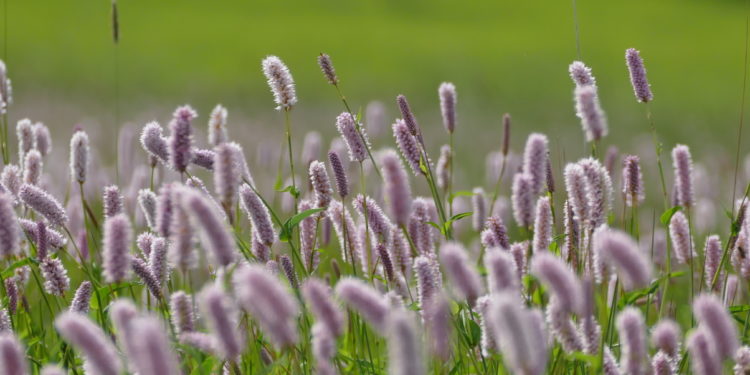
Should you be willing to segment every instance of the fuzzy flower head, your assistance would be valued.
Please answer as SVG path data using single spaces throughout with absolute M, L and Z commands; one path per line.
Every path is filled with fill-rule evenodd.
M 70 141 L 70 166 L 71 174 L 77 182 L 82 183 L 86 181 L 87 174 L 89 163 L 89 139 L 87 133 L 81 130 L 75 132 Z
M 143 148 L 150 156 L 159 160 L 163 163 L 167 163 L 169 156 L 169 152 L 167 140 L 163 135 L 163 129 L 157 122 L 153 121 L 148 123 L 144 126 L 140 137 L 140 141 Z
M 526 173 L 517 173 L 514 177 L 512 188 L 512 200 L 511 200 L 514 218 L 517 224 L 521 227 L 531 227 L 534 219 L 534 199 L 535 195 L 533 176 Z
M 318 64 L 322 71 L 327 81 L 332 85 L 336 86 L 338 83 L 338 79 L 333 65 L 331 59 L 329 55 L 322 52 L 317 58 Z
M 13 199 L 8 193 L 0 193 L 0 256 L 7 259 L 8 258 L 17 255 L 20 251 L 21 233 L 13 206 Z
M 539 133 L 532 133 L 528 137 L 524 151 L 523 164 L 523 172 L 531 176 L 532 184 L 532 191 L 537 194 L 542 193 L 546 185 L 546 168 L 548 157 L 548 139 L 546 135 Z
M 629 70 L 631 83 L 636 97 L 639 102 L 648 102 L 654 99 L 646 74 L 646 70 L 644 66 L 643 60 L 640 55 L 639 51 L 633 48 L 626 49 L 625 59 Z
M 297 99 L 294 81 L 290 72 L 286 65 L 276 56 L 267 56 L 262 62 L 262 70 L 267 79 L 270 88 L 274 96 L 274 99 L 277 105 L 276 110 L 289 110 L 297 103 Z
M 444 126 L 448 133 L 454 133 L 456 122 L 456 108 L 457 96 L 454 84 L 447 82 L 443 82 L 440 86 L 438 92 L 439 92 L 441 111 Z
M 186 105 L 177 108 L 169 125 L 171 134 L 168 140 L 169 159 L 171 167 L 176 171 L 183 173 L 193 159 L 192 142 L 193 143 L 191 121 L 197 117 L 197 113 L 190 106 Z
M 227 115 L 228 117 L 227 109 L 220 104 L 218 104 L 212 111 L 209 118 L 208 127 L 208 140 L 211 145 L 216 146 L 227 141 L 228 141 L 227 128 Z
M 580 61 L 575 61 L 569 65 L 569 71 L 571 78 L 577 87 L 586 86 L 596 86 L 596 81 L 591 72 L 591 68 L 590 68 Z
M 103 273 L 107 282 L 114 283 L 119 282 L 125 279 L 129 273 L 130 265 L 130 259 L 129 251 L 132 238 L 132 230 L 130 222 L 128 218 L 125 214 L 119 214 L 109 218 L 105 221 L 103 245 Z
M 631 207 L 642 202 L 645 198 L 645 190 L 643 184 L 643 177 L 640 165 L 640 158 L 635 155 L 626 155 L 623 160 L 622 183 L 622 192 L 625 198 L 626 204 Z
M 350 161 L 362 162 L 367 158 L 368 142 L 364 129 L 358 130 L 354 119 L 351 114 L 347 112 L 343 112 L 336 118 L 336 126 L 344 141 L 349 152 Z
M 23 203 L 24 203 L 46 219 L 51 225 L 64 226 L 68 219 L 65 211 L 61 204 L 53 197 L 45 191 L 40 188 L 33 185 L 23 184 L 20 188 L 19 193 L 19 197 Z
M 411 208 L 411 189 L 409 184 L 408 177 L 398 156 L 392 148 L 381 152 L 381 164 L 384 180 L 384 189 L 390 211 L 399 226 L 407 224 Z
M 675 194 L 675 203 L 684 207 L 691 207 L 693 203 L 693 171 L 692 158 L 688 146 L 682 145 L 677 145 L 672 151 L 672 155 L 675 178 L 674 190 Z
M 593 249 L 595 256 L 616 269 L 623 283 L 626 290 L 630 290 L 647 286 L 651 281 L 653 271 L 652 266 L 645 253 L 641 251 L 634 239 L 624 232 L 604 227 L 595 230 L 593 241 Z
M 411 134 L 404 120 L 398 119 L 392 126 L 393 134 L 401 154 L 408 163 L 415 176 L 416 176 L 422 173 L 420 165 L 421 161 L 421 154 L 417 138 Z
M 333 169 L 336 185 L 336 189 L 340 197 L 345 197 L 349 194 L 349 189 L 347 175 L 340 158 L 337 152 L 331 150 L 328 154 L 328 158 L 332 171 Z
M 581 119 L 581 123 L 588 142 L 597 141 L 604 137 L 608 134 L 608 127 L 606 118 L 599 101 L 596 87 L 592 85 L 584 85 L 576 88 L 575 92 L 576 108 L 577 114 Z
M 314 191 L 316 208 L 322 208 L 324 209 L 328 207 L 332 199 L 333 192 L 325 165 L 323 162 L 315 160 L 310 165 L 309 170 L 310 182 Z

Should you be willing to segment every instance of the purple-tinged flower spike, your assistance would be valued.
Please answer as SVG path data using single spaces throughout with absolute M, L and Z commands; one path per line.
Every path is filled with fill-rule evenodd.
M 321 375 L 333 375 L 337 373 L 334 367 L 331 363 L 331 359 L 336 355 L 336 344 L 333 336 L 321 323 L 317 323 L 312 326 L 312 351 L 316 364 L 316 374 Z
M 41 177 L 43 172 L 43 163 L 41 154 L 37 150 L 31 149 L 26 155 L 24 160 L 24 164 L 23 182 L 28 184 L 35 185 L 39 185 L 41 181 Z
M 651 281 L 653 271 L 652 266 L 646 254 L 641 251 L 634 239 L 627 234 L 618 230 L 602 228 L 595 230 L 593 241 L 593 251 L 596 257 L 615 268 L 623 283 L 625 289 L 630 290 L 647 286 Z
M 420 129 L 406 98 L 404 95 L 397 95 L 397 102 L 400 111 L 402 115 L 403 120 L 412 136 L 418 136 L 420 133 L 419 129 Z
M 343 112 L 336 118 L 336 126 L 347 147 L 349 154 L 350 161 L 363 162 L 367 157 L 368 143 L 364 129 L 360 129 L 362 133 L 362 137 L 360 137 L 355 121 L 351 114 L 347 112 Z
M 750 347 L 746 346 L 741 346 L 743 347 L 738 348 L 736 352 L 734 357 L 735 365 L 733 369 L 735 375 L 743 375 L 750 371 Z
M 255 229 L 258 240 L 267 246 L 270 246 L 274 243 L 276 236 L 271 220 L 270 215 L 268 210 L 259 197 L 249 185 L 243 184 L 240 188 L 240 194 L 242 206 L 252 223 Z
M 317 239 L 316 226 L 316 219 L 311 216 L 303 219 L 299 224 L 300 236 L 300 253 L 304 267 L 311 273 L 317 266 L 319 262 L 319 253 L 315 248 Z M 307 200 L 302 199 L 298 206 L 298 211 L 303 212 L 313 208 L 312 204 Z
M 412 135 L 404 120 L 398 119 L 392 126 L 393 134 L 400 152 L 411 168 L 412 172 L 416 176 L 423 173 L 420 168 L 421 154 L 416 137 Z
M 423 313 L 433 296 L 440 292 L 441 276 L 438 269 L 434 266 L 434 260 L 425 256 L 420 256 L 414 259 L 413 267 L 417 283 L 418 298 L 420 309 Z
M 20 253 L 21 248 L 20 247 L 21 233 L 20 231 L 16 214 L 13 208 L 13 198 L 9 195 L 4 193 L 0 193 L 0 257 L 6 259 Z
M 674 190 L 675 192 L 675 199 L 678 205 L 689 208 L 693 205 L 693 193 L 692 158 L 688 146 L 684 145 L 677 145 L 672 151 L 672 155 L 675 180 Z
M 689 354 L 690 352 L 691 367 L 693 374 L 710 375 L 717 375 L 722 374 L 722 366 L 720 357 L 716 350 L 716 343 L 712 340 L 709 330 L 703 327 L 699 327 L 690 333 L 686 340 L 686 344 Z
M 550 194 L 555 192 L 555 183 L 554 176 L 552 168 L 552 163 L 550 159 L 548 157 L 546 165 L 546 186 L 547 192 L 551 193 Z
M 237 312 L 230 297 L 226 294 L 217 285 L 209 284 L 201 291 L 199 298 L 202 311 L 211 332 L 215 338 L 218 351 L 223 359 L 231 361 L 241 354 L 244 348 L 244 344 L 241 337 L 238 336 L 237 325 Z
M 166 183 L 160 188 L 156 203 L 156 232 L 166 238 L 171 238 L 171 230 L 174 213 L 175 201 L 175 184 L 171 183 Z
M 149 232 L 143 232 L 138 235 L 136 239 L 136 244 L 141 253 L 142 258 L 146 259 L 150 257 L 151 250 L 153 242 L 157 237 Z
M 591 72 L 591 69 L 584 64 L 583 62 L 579 61 L 575 61 L 570 64 L 568 69 L 572 80 L 578 87 L 585 86 L 592 86 L 596 87 L 596 81 Z
M 70 142 L 70 166 L 71 176 L 79 183 L 84 183 L 86 180 L 89 163 L 89 139 L 87 133 L 82 130 L 78 130 L 73 135 Z
M 607 120 L 599 101 L 596 87 L 592 85 L 578 86 L 575 91 L 576 106 L 577 116 L 581 118 L 581 123 L 588 142 L 597 141 L 608 135 L 608 129 Z
M 482 243 L 485 248 L 491 248 L 498 247 L 506 250 L 510 248 L 510 243 L 506 228 L 500 216 L 494 215 L 489 217 L 488 217 L 485 223 L 485 228 L 481 234 L 481 239 Z
M 56 317 L 55 322 L 55 326 L 62 337 L 74 347 L 84 354 L 86 361 L 86 367 L 95 373 L 103 375 L 119 375 L 122 371 L 122 365 L 116 349 L 112 343 L 106 336 L 102 329 L 84 315 L 73 312 L 63 312 Z
M 84 280 L 79 286 L 75 293 L 74 297 L 71 303 L 69 310 L 76 313 L 87 314 L 89 310 L 89 305 L 92 293 L 92 285 L 90 281 Z
M 119 214 L 107 219 L 104 224 L 103 247 L 103 274 L 107 282 L 112 283 L 119 282 L 127 278 L 130 267 L 130 259 L 129 250 L 133 235 L 131 225 L 128 218 L 125 214 Z
M 424 361 L 422 350 L 422 338 L 418 330 L 412 313 L 404 309 L 398 309 L 391 312 L 387 319 L 387 331 L 389 354 L 389 374 L 396 375 L 417 375 L 426 374 L 426 367 Z
M 394 150 L 390 149 L 383 150 L 380 157 L 384 181 L 384 190 L 390 212 L 399 226 L 403 226 L 407 225 L 412 203 L 411 190 L 409 183 L 408 178 L 401 162 Z
M 174 291 L 170 297 L 170 309 L 173 326 L 177 335 L 181 335 L 187 332 L 193 332 L 195 329 L 195 315 L 193 309 L 193 302 L 191 296 L 182 291 Z
M 33 137 L 33 127 L 32 122 L 28 119 L 22 119 L 17 122 L 16 129 L 16 133 L 18 140 L 19 160 L 19 164 L 24 162 L 26 153 L 33 149 L 34 138 Z M 23 164 L 21 164 L 22 169 L 23 168 Z
M 24 375 L 29 374 L 29 370 L 27 361 L 25 357 L 25 351 L 22 344 L 12 332 L 8 332 L 0 334 L 0 373 L 7 375 Z
M 173 208 L 173 219 L 170 219 L 170 228 L 171 236 L 168 242 L 169 246 L 167 252 L 167 257 L 171 266 L 179 269 L 184 272 L 190 269 L 197 267 L 198 259 L 198 254 L 195 245 L 195 239 L 194 230 L 189 211 L 184 205 L 180 204 L 181 198 L 182 190 L 178 190 L 174 192 L 175 204 Z M 214 212 L 221 212 L 220 208 L 216 207 Z M 196 192 L 200 195 L 202 193 Z
M 565 238 L 563 247 L 561 249 L 561 255 L 565 261 L 574 264 L 578 264 L 578 258 L 577 249 L 579 245 L 579 239 L 580 233 L 579 222 L 575 219 L 573 211 L 567 199 L 563 204 L 564 220 L 564 232 Z
M 11 315 L 15 314 L 16 310 L 17 310 L 19 293 L 17 284 L 15 278 L 8 278 L 4 280 L 4 284 L 6 295 L 8 299 L 7 306 L 8 306 L 8 310 Z
M 489 314 L 490 312 L 491 295 L 485 295 L 477 298 L 477 309 L 480 319 L 479 323 L 481 330 L 481 347 L 482 355 L 488 357 L 498 350 L 494 337 L 494 334 L 491 330 L 492 328 Z
M 519 279 L 523 278 L 528 272 L 528 267 L 527 263 L 528 255 L 528 248 L 529 246 L 527 241 L 512 243 L 509 249 L 509 251 L 514 258 Z
M 534 225 L 533 244 L 533 249 L 534 253 L 548 250 L 552 240 L 552 235 L 553 223 L 551 205 L 549 197 L 540 197 L 537 201 Z
M 181 173 L 185 171 L 193 158 L 192 151 L 192 134 L 191 121 L 197 117 L 197 114 L 189 105 L 177 107 L 173 115 L 173 119 L 169 122 L 170 132 L 170 136 L 168 140 L 169 162 L 172 169 Z
M 627 374 L 648 374 L 648 349 L 646 335 L 646 328 L 643 316 L 637 308 L 632 307 L 628 307 L 619 313 L 616 320 L 616 324 L 620 339 L 621 351 L 621 357 L 620 366 L 623 372 Z
M 125 347 L 125 351 L 129 350 L 128 344 L 130 343 L 126 336 L 128 336 L 130 332 L 130 326 L 133 320 L 137 317 L 138 313 L 137 309 L 133 302 L 128 299 L 120 298 L 112 302 L 109 307 L 109 316 L 121 340 Z
M 726 290 L 724 296 L 724 306 L 730 306 L 734 305 L 735 300 L 739 286 L 740 278 L 736 275 L 729 275 L 726 282 Z
M 192 221 L 199 230 L 202 245 L 205 249 L 209 249 L 213 259 L 218 266 L 227 266 L 236 260 L 238 253 L 234 239 L 221 217 L 208 199 L 198 192 L 183 189 L 180 193 L 183 207 L 190 216 Z
M 328 54 L 322 53 L 317 57 L 318 64 L 322 71 L 325 77 L 329 84 L 336 86 L 339 81 L 330 57 Z
M 659 351 L 652 357 L 651 364 L 651 371 L 653 375 L 672 375 L 677 374 L 677 367 L 674 362 L 670 359 L 668 355 L 661 351 Z
M 597 159 L 591 158 L 587 158 L 579 161 L 578 163 L 583 169 L 585 177 L 585 182 L 588 205 L 588 210 L 590 225 L 594 228 L 598 227 L 606 222 L 606 218 L 612 204 L 612 197 L 613 191 L 611 179 L 606 169 Z
M 444 294 L 438 294 L 433 299 L 427 308 L 425 315 L 426 329 L 428 334 L 430 350 L 434 356 L 443 360 L 448 360 L 451 354 L 452 350 L 451 338 L 452 334 L 452 327 L 450 303 Z
M 438 92 L 439 92 L 441 111 L 444 126 L 447 132 L 451 134 L 454 132 L 456 123 L 456 108 L 457 96 L 454 84 L 447 82 L 443 82 L 440 86 Z
M 375 250 L 377 256 L 379 256 L 385 278 L 388 282 L 392 282 L 396 281 L 396 274 L 394 269 L 394 265 L 392 261 L 391 256 L 386 245 L 382 243 L 378 243 Z
M 675 257 L 679 264 L 684 264 L 692 261 L 693 257 L 696 256 L 694 243 L 691 235 L 690 234 L 689 224 L 685 215 L 681 211 L 677 211 L 673 215 L 670 221 L 669 228 L 669 234 L 674 250 Z
M 514 177 L 511 200 L 514 218 L 518 226 L 528 228 L 533 224 L 534 218 L 534 199 L 536 195 L 534 191 L 533 175 L 524 173 L 516 173 Z
M 483 293 L 483 289 L 481 279 L 477 271 L 470 263 L 465 250 L 458 242 L 450 242 L 441 246 L 440 251 L 440 260 L 448 276 L 454 285 L 456 290 L 461 298 L 465 298 L 470 305 L 474 305 L 477 298 Z
M 548 158 L 548 139 L 546 135 L 539 133 L 533 133 L 528 136 L 524 151 L 523 162 L 523 173 L 529 175 L 532 181 L 531 186 L 532 193 L 537 194 L 543 193 L 546 186 L 546 166 Z
M 104 188 L 103 193 L 104 216 L 107 218 L 111 217 L 123 212 L 124 201 L 124 197 L 121 195 L 120 190 L 116 185 L 111 185 Z
M 602 338 L 601 327 L 596 320 L 594 308 L 595 308 L 594 293 L 594 283 L 591 278 L 587 277 L 582 281 L 583 303 L 579 320 L 579 326 L 583 350 L 586 354 L 594 355 L 599 352 L 600 343 Z
M 163 295 L 160 284 L 150 268 L 147 263 L 140 258 L 136 257 L 131 257 L 131 266 L 134 273 L 143 283 L 154 297 L 159 300 L 161 299 Z
M 276 347 L 281 348 L 295 344 L 298 339 L 296 324 L 296 319 L 299 313 L 299 307 L 296 300 L 279 281 L 279 280 L 262 266 L 258 265 L 249 265 L 235 271 L 234 282 L 237 297 L 240 303 L 259 324 L 262 329 Z
M 480 187 L 475 187 L 472 192 L 472 209 L 473 213 L 472 218 L 472 226 L 474 230 L 478 232 L 482 230 L 487 216 L 487 204 L 484 190 Z
M 267 56 L 262 62 L 262 70 L 267 79 L 270 88 L 274 96 L 275 103 L 277 104 L 276 110 L 290 110 L 297 102 L 294 80 L 287 66 L 276 56 Z
M 343 166 L 339 156 L 335 151 L 332 150 L 328 152 L 328 157 L 329 163 L 335 177 L 336 189 L 338 193 L 341 198 L 345 198 L 349 193 L 348 178 L 347 180 L 346 172 Z
M 570 353 L 583 350 L 584 345 L 576 326 L 569 313 L 560 307 L 559 299 L 555 296 L 552 296 L 547 306 L 546 315 L 547 323 L 550 332 L 555 339 L 562 345 L 563 351 Z
M 630 75 L 630 80 L 633 87 L 636 98 L 639 102 L 648 102 L 654 99 L 651 90 L 646 74 L 646 70 L 642 59 L 639 52 L 633 48 L 628 48 L 626 52 L 625 56 Z
M 609 174 L 612 175 L 614 174 L 614 168 L 616 163 L 619 156 L 618 153 L 619 151 L 616 145 L 610 145 L 607 150 L 604 161 L 604 165 Z
M 558 300 L 560 310 L 566 312 L 580 312 L 583 300 L 582 292 L 580 283 L 574 271 L 560 258 L 549 252 L 540 252 L 533 255 L 531 262 L 531 273 L 538 278 L 550 291 Z
M 484 264 L 487 271 L 487 282 L 490 293 L 498 293 L 504 291 L 518 291 L 520 281 L 517 270 L 515 261 L 509 252 L 498 248 L 489 248 L 484 257 Z
M 315 208 L 320 208 L 327 209 L 332 199 L 333 192 L 325 165 L 325 163 L 316 160 L 310 163 L 309 173 L 311 185 L 314 192 L 315 200 Z
M 705 261 L 704 265 L 705 273 L 704 277 L 707 288 L 712 288 L 714 277 L 719 270 L 720 265 L 723 252 L 720 239 L 718 235 L 712 235 L 706 238 L 704 251 Z M 722 270 L 719 276 L 719 281 L 715 287 L 718 291 L 723 283 L 721 282 L 724 277 L 724 273 Z
M 44 287 L 46 292 L 50 294 L 63 297 L 65 291 L 69 289 L 70 280 L 67 275 L 67 271 L 60 260 L 56 258 L 47 257 L 42 260 L 39 266 L 44 280 Z
M 577 164 L 571 164 L 566 165 L 564 173 L 566 189 L 568 196 L 568 203 L 579 226 L 589 225 L 589 214 L 586 181 L 586 176 L 583 167 Z
M 623 160 L 622 183 L 622 191 L 626 204 L 631 207 L 644 201 L 645 197 L 645 192 L 643 184 L 643 178 L 640 165 L 640 157 L 633 155 L 626 155 Z
M 191 159 L 190 163 L 210 171 L 214 171 L 215 160 L 216 156 L 214 151 L 206 149 L 193 148 L 191 152 Z
M 359 255 L 362 251 L 362 245 L 359 238 L 356 234 L 356 227 L 349 211 L 345 212 L 345 208 L 340 201 L 333 201 L 327 211 L 327 214 L 333 224 L 336 233 L 339 240 L 340 248 L 343 253 L 342 255 L 342 259 L 348 259 L 354 266 L 355 260 L 350 257 Z M 344 251 L 346 248 L 350 253 Z
M 393 235 L 389 250 L 392 257 L 393 267 L 402 274 L 406 280 L 411 276 L 412 263 L 412 256 L 410 246 L 407 239 L 402 232 L 394 225 L 392 228 Z
M 295 290 L 299 289 L 299 283 L 297 275 L 291 260 L 288 255 L 283 255 L 279 257 L 279 262 L 282 269 L 286 278 L 289 283 L 290 287 Z
M 428 223 L 437 221 L 432 218 L 430 211 L 433 207 L 428 199 L 421 197 L 417 197 L 413 202 L 412 207 L 412 211 L 409 222 L 408 231 L 419 254 L 430 254 L 434 253 L 434 238 L 433 234 L 434 228 Z
M 693 300 L 693 312 L 699 323 L 707 328 L 706 332 L 714 343 L 717 353 L 721 359 L 731 358 L 739 346 L 738 335 L 734 320 L 727 310 L 716 296 L 709 294 L 702 294 Z
M 23 203 L 45 218 L 50 224 L 58 226 L 64 226 L 67 221 L 67 215 L 61 204 L 53 197 L 45 191 L 35 185 L 23 184 L 19 191 L 19 197 Z
M 495 339 L 503 355 L 504 360 L 513 372 L 518 374 L 539 375 L 545 372 L 548 358 L 547 347 L 547 340 L 543 324 L 540 324 L 532 311 L 525 308 L 523 302 L 517 294 L 511 293 L 502 293 L 493 296 L 488 309 L 489 325 Z
M 214 172 L 214 185 L 218 198 L 225 210 L 230 211 L 235 201 L 242 176 L 240 155 L 237 152 L 237 148 L 228 143 L 222 143 L 215 147 Z
M 150 156 L 157 159 L 165 164 L 168 162 L 169 156 L 169 149 L 167 140 L 163 135 L 163 130 L 159 123 L 154 121 L 148 123 L 144 126 L 140 137 L 140 141 L 143 148 Z
M 156 230 L 157 228 L 156 211 L 157 213 L 157 196 L 150 190 L 146 189 L 142 189 L 138 191 L 138 198 L 137 198 L 139 205 L 146 220 L 148 227 L 152 230 Z
M 177 357 L 172 348 L 163 323 L 156 316 L 148 316 L 134 319 L 131 328 L 131 336 L 135 344 L 133 353 L 129 353 L 128 358 L 133 364 L 139 375 L 180 374 L 180 368 Z
M 217 146 L 229 140 L 227 132 L 227 115 L 228 117 L 227 109 L 220 104 L 217 104 L 211 112 L 208 123 L 208 143 L 214 146 Z
M 312 312 L 317 320 L 328 330 L 333 337 L 337 337 L 343 334 L 345 318 L 340 306 L 333 300 L 333 295 L 330 287 L 320 279 L 314 278 L 309 278 L 302 284 L 302 292 L 308 307 Z
M 376 242 L 388 243 L 390 240 L 391 228 L 393 224 L 391 222 L 376 202 L 372 198 L 363 196 L 360 193 L 352 202 L 354 207 L 362 219 L 366 219 L 373 238 L 377 240 Z
M 0 176 L 0 182 L 5 191 L 12 195 L 13 197 L 17 198 L 19 193 L 20 187 L 22 183 L 22 173 L 19 167 L 13 164 L 9 164 L 4 167 L 1 175 Z
M 337 296 L 350 307 L 354 309 L 378 332 L 383 332 L 386 327 L 386 318 L 388 314 L 388 306 L 382 295 L 361 280 L 349 277 L 345 277 L 338 281 L 335 290 Z
M 676 362 L 679 361 L 680 356 L 681 330 L 679 325 L 674 320 L 664 318 L 655 324 L 651 331 L 651 342 L 653 346 L 670 357 L 670 359 Z
M 437 186 L 442 189 L 447 189 L 450 183 L 451 177 L 450 166 L 452 162 L 452 153 L 451 149 L 449 145 L 443 145 L 440 149 L 440 156 L 437 161 L 435 173 L 437 177 Z
M 622 371 L 620 369 L 616 359 L 608 346 L 604 346 L 604 352 L 602 368 L 602 373 L 605 375 L 622 375 Z
M 152 243 L 148 261 L 148 266 L 159 285 L 163 285 L 166 281 L 168 277 L 168 271 L 167 256 L 168 248 L 167 241 L 162 238 L 155 238 Z

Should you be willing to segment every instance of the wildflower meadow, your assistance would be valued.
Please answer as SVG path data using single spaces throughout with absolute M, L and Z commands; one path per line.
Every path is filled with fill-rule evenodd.
M 338 74 L 335 54 L 309 55 L 308 66 L 318 72 L 317 94 L 338 113 L 323 120 L 328 130 L 307 126 L 304 97 L 298 95 L 293 66 L 271 53 L 246 70 L 260 84 L 267 82 L 266 126 L 282 130 L 276 138 L 233 122 L 233 109 L 218 104 L 204 112 L 188 103 L 155 115 L 154 120 L 136 124 L 116 106 L 114 128 L 94 129 L 79 125 L 61 133 L 13 107 L 13 65 L 0 61 L 0 308 L 0 375 L 44 374 L 153 375 L 178 374 L 523 374 L 750 374 L 750 155 L 749 143 L 743 140 L 745 87 L 742 92 L 738 123 L 723 151 L 732 158 L 714 169 L 692 155 L 701 143 L 667 143 L 661 136 L 658 106 L 660 88 L 649 69 L 648 49 L 622 48 L 619 79 L 633 91 L 626 98 L 642 110 L 627 123 L 639 147 L 609 135 L 621 120 L 607 117 L 597 80 L 597 68 L 580 59 L 558 67 L 570 93 L 569 110 L 580 124 L 565 130 L 579 137 L 581 147 L 567 148 L 534 126 L 516 124 L 512 113 L 498 114 L 496 124 L 476 134 L 464 134 L 461 87 L 449 81 L 434 83 L 433 97 L 412 102 L 408 92 L 369 103 L 347 93 L 347 74 Z M 112 1 L 110 27 L 115 52 L 121 37 L 117 3 Z M 480 138 L 491 139 L 492 148 L 457 146 Z M 468 162 L 468 151 L 487 162 L 482 168 Z M 106 133 L 111 142 L 96 141 L 91 133 Z M 256 138 L 254 145 L 243 144 L 237 134 Z M 482 171 L 481 183 L 465 177 Z M 435 115 L 442 123 L 422 121 Z

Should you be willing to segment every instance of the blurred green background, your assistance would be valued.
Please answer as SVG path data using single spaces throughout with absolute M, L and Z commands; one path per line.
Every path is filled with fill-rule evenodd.
M 510 111 L 515 121 L 514 143 L 518 149 L 530 130 L 546 131 L 554 140 L 583 151 L 582 133 L 573 109 L 572 84 L 567 74 L 567 65 L 577 58 L 572 1 L 424 0 L 347 1 L 193 0 L 120 0 L 119 90 L 121 119 L 139 124 L 151 117 L 166 120 L 174 107 L 185 102 L 193 104 L 201 115 L 201 125 L 216 102 L 225 104 L 230 110 L 230 128 L 233 134 L 243 133 L 246 126 L 281 132 L 280 120 L 260 69 L 260 61 L 267 54 L 279 55 L 290 67 L 298 86 L 299 104 L 295 111 L 295 128 L 332 132 L 335 115 L 342 110 L 332 87 L 326 84 L 314 60 L 321 51 L 331 55 L 348 97 L 357 108 L 376 98 L 383 101 L 389 110 L 389 120 L 398 115 L 394 99 L 399 92 L 407 95 L 432 143 L 446 142 L 439 121 L 437 88 L 441 81 L 454 81 L 459 91 L 459 149 L 471 150 L 479 144 L 486 150 L 500 142 L 500 114 Z M 732 156 L 741 100 L 747 7 L 744 1 L 641 0 L 631 1 L 577 0 L 582 60 L 593 68 L 612 131 L 604 144 L 616 143 L 626 152 L 630 138 L 647 130 L 644 107 L 634 100 L 624 61 L 624 50 L 632 46 L 642 51 L 654 92 L 653 113 L 668 150 L 676 142 L 700 141 L 700 145 L 723 145 Z M 82 120 L 110 127 L 114 121 L 114 52 L 110 27 L 110 3 L 105 0 L 52 1 L 28 0 L 2 0 L 5 36 L 0 41 L 13 83 L 16 103 L 11 110 L 11 118 L 30 117 L 57 129 L 68 129 Z

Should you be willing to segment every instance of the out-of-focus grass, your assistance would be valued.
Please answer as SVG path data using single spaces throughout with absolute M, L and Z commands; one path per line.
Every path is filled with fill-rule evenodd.
M 299 112 L 317 116 L 301 116 L 310 128 L 330 128 L 339 106 L 332 90 L 322 78 L 314 59 L 321 50 L 330 54 L 341 76 L 346 93 L 357 106 L 378 97 L 390 105 L 392 117 L 397 114 L 393 99 L 397 93 L 406 93 L 424 124 L 438 124 L 437 87 L 443 79 L 455 82 L 459 91 L 460 128 L 476 130 L 498 125 L 501 112 L 512 112 L 520 135 L 532 129 L 548 131 L 552 136 L 580 144 L 580 126 L 573 114 L 572 85 L 567 76 L 567 65 L 577 57 L 571 1 L 537 2 L 482 0 L 462 2 L 444 0 L 394 1 L 272 1 L 124 0 L 119 2 L 121 18 L 120 75 L 122 118 L 127 121 L 136 112 L 152 108 L 170 108 L 187 101 L 206 112 L 217 101 L 251 116 L 271 112 L 272 102 L 260 70 L 260 61 L 266 54 L 277 54 L 290 66 L 299 87 Z M 594 69 L 603 105 L 611 121 L 612 137 L 629 137 L 646 127 L 642 108 L 633 98 L 623 58 L 627 46 L 642 49 L 655 95 L 654 113 L 667 143 L 700 140 L 703 144 L 733 141 L 739 110 L 746 8 L 741 1 L 608 1 L 578 0 L 582 57 Z M 81 102 L 82 111 L 106 124 L 113 105 L 113 58 L 108 1 L 65 2 L 2 0 L 7 3 L 7 47 L 7 60 L 18 98 L 24 108 L 47 108 L 57 102 Z M 45 120 L 54 128 L 78 120 L 47 113 Z M 477 134 L 459 131 L 457 142 L 464 144 Z M 499 135 L 478 140 L 484 145 L 499 141 Z M 14 117 L 32 115 L 15 112 Z

